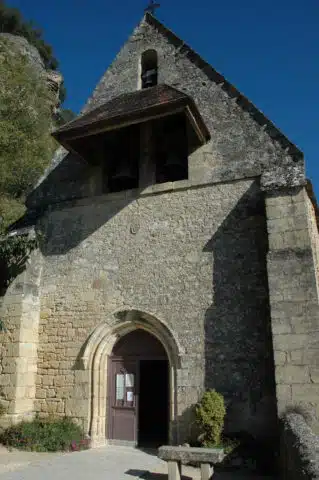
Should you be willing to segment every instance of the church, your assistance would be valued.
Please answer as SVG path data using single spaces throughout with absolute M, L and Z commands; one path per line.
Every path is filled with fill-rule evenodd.
M 7 413 L 0 419 L 2 426 L 38 415 L 70 416 L 82 425 L 95 446 L 106 444 L 139 445 L 180 444 L 191 439 L 194 432 L 193 409 L 205 390 L 213 388 L 224 395 L 227 408 L 225 430 L 229 433 L 246 432 L 256 438 L 269 438 L 275 434 L 280 416 L 288 407 L 304 404 L 319 415 L 319 321 L 318 298 L 319 264 L 318 209 L 310 182 L 306 180 L 303 154 L 251 102 L 179 37 L 147 11 L 98 84 L 78 117 L 52 133 L 61 145 L 45 173 L 26 200 L 27 211 L 24 217 L 10 228 L 10 235 L 30 234 L 38 237 L 38 247 L 32 251 L 25 269 L 14 279 L 1 300 L 1 314 L 7 328 L 0 335 L 0 397 Z

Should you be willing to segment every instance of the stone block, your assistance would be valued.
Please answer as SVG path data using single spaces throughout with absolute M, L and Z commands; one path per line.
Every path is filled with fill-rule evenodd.
M 292 333 L 292 328 L 289 322 L 289 318 L 279 318 L 273 317 L 272 322 L 272 331 L 274 335 L 277 334 L 287 334 Z
M 65 375 L 65 385 L 73 385 L 74 383 L 74 377 L 73 373 L 69 372 L 69 374 Z
M 287 352 L 279 351 L 275 351 L 274 354 L 274 361 L 275 365 L 282 365 L 286 364 L 287 360 Z
M 42 379 L 42 382 L 43 386 L 49 386 L 53 385 L 53 376 L 48 375 L 44 375 Z
M 302 385 L 292 385 L 292 402 L 300 403 L 301 402 L 308 403 L 312 403 L 318 406 L 319 402 L 318 393 L 318 384 L 306 384 Z
M 47 396 L 47 391 L 46 389 L 38 388 L 36 391 L 36 398 L 39 399 L 45 399 Z
M 52 310 L 50 309 L 44 309 L 40 311 L 40 317 L 42 320 L 47 319 L 51 316 L 52 312 Z
M 308 348 L 310 349 L 305 349 L 295 350 L 290 352 L 290 363 L 296 365 L 314 365 L 319 366 L 319 349 L 312 349 Z
M 28 374 L 29 370 L 28 368 L 30 359 L 27 357 L 19 357 L 15 359 L 16 365 L 16 369 L 19 374 L 26 375 Z M 32 364 L 36 363 L 35 362 L 33 358 L 32 360 Z
M 35 380 L 36 378 L 35 373 L 31 372 L 32 373 L 28 373 L 24 372 L 26 373 L 17 373 L 16 376 L 16 385 L 23 386 L 31 386 L 35 385 Z
M 65 412 L 65 406 L 64 401 L 63 403 L 62 401 L 58 403 L 57 406 L 57 413 L 64 414 Z
M 56 394 L 57 398 L 65 399 L 66 398 L 71 398 L 73 393 L 73 388 L 72 386 L 68 386 L 66 387 L 57 387 L 56 390 Z
M 23 326 L 20 330 L 19 335 L 19 339 L 21 343 L 37 343 L 38 337 L 37 330 L 38 329 L 34 327 L 32 328 L 23 328 Z
M 16 366 L 15 362 L 13 358 L 8 359 L 2 361 L 2 373 L 5 374 L 15 374 L 16 372 Z
M 211 480 L 212 477 L 214 472 L 214 468 L 208 463 L 202 463 L 200 469 L 201 467 L 201 480 Z
M 70 358 L 76 358 L 78 356 L 80 349 L 78 348 L 67 348 L 66 351 L 66 356 Z
M 302 349 L 310 345 L 310 340 L 308 335 L 304 334 L 277 334 L 273 336 L 274 350 L 277 351 L 290 351 L 295 350 Z
M 306 315 L 308 316 L 303 316 L 295 317 L 291 317 L 290 320 L 293 332 L 298 334 L 299 333 L 310 333 L 308 334 L 314 333 L 314 334 L 319 330 L 318 317 L 313 316 L 313 317 Z M 306 298 L 304 301 L 305 301 L 306 304 Z
M 16 392 L 16 387 L 11 384 L 7 386 L 3 386 L 1 389 L 2 398 L 6 400 L 11 400 L 15 398 Z
M 89 387 L 88 383 L 86 384 L 76 385 L 74 388 L 73 394 L 73 398 L 76 399 L 88 399 L 89 397 Z
M 61 370 L 65 370 L 70 371 L 73 364 L 73 362 L 68 360 L 64 360 L 66 361 L 62 361 L 58 362 L 58 369 Z M 86 373 L 85 371 L 84 373 Z
M 53 375 L 53 380 L 54 386 L 58 386 L 57 387 L 61 386 L 65 386 L 66 382 L 66 376 L 64 375 L 55 375 L 54 377 Z
M 32 412 L 34 408 L 34 404 L 33 399 L 20 398 L 15 400 L 15 413 L 18 414 L 24 414 L 28 412 Z
M 75 383 L 77 384 L 86 383 L 89 381 L 89 377 L 88 372 L 89 371 L 77 370 L 75 372 Z
M 10 374 L 1 374 L 0 377 L 0 386 L 7 386 L 12 384 L 12 375 Z
M 297 191 L 292 195 L 290 197 L 293 204 L 301 203 L 305 204 L 305 202 L 307 198 L 307 194 L 304 188 L 303 188 L 298 191 Z
M 276 389 L 277 401 L 281 403 L 282 404 L 288 404 L 290 401 L 291 403 L 292 395 L 292 387 L 289 385 L 276 384 Z
M 39 412 L 43 410 L 42 409 L 43 401 L 39 400 L 35 400 L 34 403 L 34 408 L 35 412 Z
M 47 412 L 50 414 L 56 414 L 57 412 L 58 407 L 58 403 L 57 401 L 47 400 Z
M 54 398 L 58 395 L 56 395 L 56 390 L 52 388 L 50 388 L 46 390 L 47 394 L 47 398 Z
M 173 461 L 169 461 L 167 462 L 168 472 L 168 480 L 181 480 L 181 467 L 180 463 Z
M 66 399 L 65 402 L 65 412 L 66 416 L 79 417 L 86 417 L 88 413 L 88 404 L 87 400 L 73 399 Z
M 310 377 L 312 383 L 319 383 L 319 366 L 317 367 L 309 367 Z M 318 404 L 319 402 L 319 391 L 318 392 Z M 318 351 L 318 355 L 319 357 L 319 353 Z M 319 385 L 318 388 L 319 389 Z
M 33 386 L 27 386 L 26 388 L 26 392 L 25 394 L 26 398 L 34 399 L 36 394 L 36 385 L 31 385 Z
M 307 224 L 307 219 L 305 215 L 304 216 L 292 217 L 288 216 L 274 219 L 267 219 L 267 228 L 270 233 L 281 233 L 290 232 L 298 230 L 307 230 L 308 225 Z
M 14 342 L 16 343 L 11 343 L 6 346 L 6 357 L 16 357 L 19 353 L 21 344 L 18 342 Z
M 309 247 L 311 246 L 311 242 L 310 237 L 307 230 L 293 230 L 291 231 L 286 231 L 282 234 L 283 236 L 283 248 L 304 248 Z
M 279 250 L 283 249 L 285 245 L 285 241 L 282 233 L 278 233 L 272 232 L 273 233 L 269 234 L 269 249 L 272 250 Z
M 302 384 L 306 383 L 310 383 L 309 370 L 307 366 L 286 365 L 276 365 L 276 383 L 281 384 L 289 384 L 287 385 L 296 384 Z
M 280 194 L 282 195 L 270 196 L 266 197 L 265 201 L 267 210 L 267 214 L 268 213 L 268 209 L 270 206 L 275 208 L 274 209 L 281 207 L 280 206 L 292 205 L 292 200 L 291 196 L 284 194 Z
M 295 218 L 297 217 L 306 218 L 306 210 L 304 202 L 295 202 L 289 201 L 289 202 L 277 204 L 278 205 L 267 205 L 267 219 L 274 220 L 272 219 L 289 218 Z
M 47 362 L 48 368 L 57 370 L 59 367 L 60 362 L 57 360 L 50 360 Z
M 224 453 L 223 449 L 213 448 L 196 448 L 192 447 L 172 446 L 161 446 L 158 450 L 158 457 L 166 461 L 182 462 L 183 464 L 194 463 L 198 462 L 203 463 L 217 464 L 221 462 L 224 458 Z

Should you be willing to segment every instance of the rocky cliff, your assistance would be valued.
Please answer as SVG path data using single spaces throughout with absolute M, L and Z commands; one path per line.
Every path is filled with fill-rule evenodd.
M 0 33 L 0 39 L 3 38 L 7 40 L 12 48 L 11 53 L 18 52 L 25 56 L 28 61 L 39 75 L 43 75 L 45 76 L 48 87 L 53 94 L 53 98 L 52 111 L 55 115 L 60 105 L 59 95 L 61 86 L 63 82 L 63 78 L 61 73 L 53 70 L 49 70 L 45 69 L 44 63 L 37 49 L 32 45 L 24 37 L 18 36 L 8 33 Z

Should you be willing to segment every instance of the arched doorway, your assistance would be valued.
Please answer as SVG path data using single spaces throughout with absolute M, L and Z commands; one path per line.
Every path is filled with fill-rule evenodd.
M 105 320 L 95 327 L 84 346 L 81 358 L 84 370 L 88 372 L 88 404 L 87 431 L 91 438 L 91 444 L 95 447 L 110 443 L 108 432 L 110 392 L 107 380 L 110 376 L 109 372 L 110 360 L 114 346 L 127 335 L 137 330 L 141 330 L 149 333 L 151 337 L 157 339 L 160 345 L 164 347 L 169 366 L 169 428 L 168 443 L 174 444 L 178 441 L 177 402 L 177 392 L 176 388 L 177 372 L 180 367 L 181 357 L 184 352 L 175 334 L 163 319 L 159 319 L 153 314 L 135 309 L 122 309 L 108 315 Z
M 168 443 L 169 411 L 169 363 L 165 349 L 159 340 L 150 333 L 142 329 L 136 329 L 120 338 L 114 346 L 108 360 L 108 393 L 107 437 L 110 443 L 125 443 L 147 447 L 154 447 Z

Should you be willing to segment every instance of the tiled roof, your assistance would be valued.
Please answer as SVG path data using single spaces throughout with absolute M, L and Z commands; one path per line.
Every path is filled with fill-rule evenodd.
M 153 87 L 123 94 L 88 112 L 69 122 L 53 132 L 53 136 L 58 139 L 65 138 L 70 138 L 74 135 L 80 134 L 84 131 L 89 130 L 99 125 L 105 125 L 105 126 L 138 117 L 142 117 L 144 113 L 150 112 L 162 107 L 168 108 L 170 106 L 173 108 L 178 106 L 185 107 L 189 106 L 206 139 L 209 139 L 209 133 L 200 114 L 199 113 L 193 100 L 186 94 L 170 86 L 164 84 L 160 84 Z

